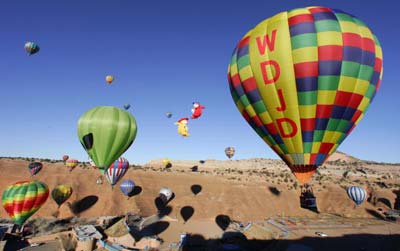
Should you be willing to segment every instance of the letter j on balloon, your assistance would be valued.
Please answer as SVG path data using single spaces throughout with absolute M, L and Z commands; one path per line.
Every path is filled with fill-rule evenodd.
M 382 50 L 378 39 L 364 23 L 356 17 L 339 10 L 314 6 L 283 12 L 263 21 L 247 33 L 239 42 L 234 50 L 228 69 L 228 80 L 232 97 L 240 113 L 261 138 L 281 157 L 301 183 L 308 183 L 315 172 L 337 148 L 361 120 L 380 87 L 382 76 Z

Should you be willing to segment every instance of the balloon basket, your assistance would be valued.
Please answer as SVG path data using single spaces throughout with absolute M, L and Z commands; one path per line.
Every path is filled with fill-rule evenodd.
M 317 206 L 317 200 L 313 192 L 311 185 L 305 184 L 301 189 L 300 201 L 300 205 L 302 208 L 310 210 L 314 212 L 319 213 Z

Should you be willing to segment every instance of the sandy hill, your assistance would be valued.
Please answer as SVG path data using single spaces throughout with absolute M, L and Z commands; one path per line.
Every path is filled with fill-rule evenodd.
M 257 159 L 220 161 L 216 160 L 194 161 L 187 161 L 171 160 L 172 167 L 165 169 L 161 160 L 154 160 L 143 166 L 131 167 L 123 179 L 132 179 L 141 188 L 141 192 L 128 200 L 120 191 L 118 184 L 112 190 L 106 180 L 100 185 L 95 184 L 100 172 L 89 167 L 85 168 L 81 166 L 70 172 L 64 166 L 61 162 L 55 163 L 43 162 L 45 168 L 33 178 L 44 182 L 52 189 L 59 184 L 68 184 L 72 186 L 74 192 L 68 202 L 72 205 L 76 205 L 80 201 L 81 208 L 74 213 L 82 217 L 89 217 L 105 215 L 119 215 L 128 212 L 135 212 L 146 216 L 156 213 L 154 201 L 161 187 L 169 187 L 175 192 L 175 198 L 170 202 L 171 210 L 171 217 L 179 218 L 180 209 L 185 206 L 192 206 L 195 211 L 192 219 L 214 219 L 217 215 L 224 214 L 228 215 L 233 219 L 242 221 L 263 219 L 269 216 L 278 215 L 299 216 L 303 215 L 314 217 L 315 213 L 299 208 L 299 185 L 287 167 L 279 160 Z M 400 188 L 399 179 L 400 175 L 399 166 L 362 166 L 367 172 L 351 172 L 352 167 L 342 163 L 338 165 L 328 164 L 320 169 L 319 174 L 315 175 L 313 182 L 314 186 L 314 191 L 318 199 L 319 210 L 324 213 L 336 214 L 348 216 L 371 217 L 367 210 L 375 210 L 379 207 L 385 207 L 385 204 L 376 204 L 364 203 L 361 207 L 354 209 L 353 202 L 349 200 L 344 189 L 348 185 L 361 185 L 373 191 L 375 195 L 386 199 L 392 208 L 396 201 L 396 194 L 392 191 Z M 21 180 L 29 180 L 30 176 L 27 168 L 29 161 L 19 159 L 1 158 L 0 163 L 0 169 L 4 175 L 0 181 L 0 190 L 4 191 L 7 186 Z M 50 198 L 45 204 L 34 216 L 54 217 L 57 211 L 57 204 Z M 66 217 L 74 215 L 65 203 L 61 208 L 59 217 Z M 338 152 L 333 158 L 347 161 L 352 164 L 354 158 Z M 195 184 L 201 185 L 202 191 L 195 196 L 192 192 L 190 187 Z M 4 210 L 0 210 L 0 217 L 4 218 L 8 217 Z M 193 172 L 193 167 L 197 167 L 197 172 Z

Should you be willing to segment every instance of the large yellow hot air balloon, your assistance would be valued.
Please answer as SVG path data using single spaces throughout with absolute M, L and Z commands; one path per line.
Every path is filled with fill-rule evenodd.
M 263 21 L 245 35 L 239 42 L 233 53 L 228 72 L 231 94 L 239 111 L 257 133 L 287 164 L 301 183 L 308 183 L 313 174 L 337 148 L 362 118 L 380 86 L 382 75 L 382 50 L 378 40 L 371 31 L 360 19 L 341 11 L 323 7 L 307 7 L 280 13 Z

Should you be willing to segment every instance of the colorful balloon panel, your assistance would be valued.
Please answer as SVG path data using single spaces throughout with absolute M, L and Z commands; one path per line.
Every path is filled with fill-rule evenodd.
M 2 199 L 2 204 L 4 208 L 11 218 L 15 224 L 21 225 L 31 216 L 44 204 L 47 199 L 49 194 L 49 190 L 46 184 L 38 181 L 22 181 L 14 184 L 10 186 L 3 192 Z
M 78 136 L 82 145 L 92 160 L 102 173 L 118 158 L 130 147 L 135 139 L 137 131 L 136 119 L 128 112 L 118 108 L 109 106 L 98 106 L 88 111 L 79 118 L 78 125 Z
M 378 40 L 361 20 L 341 11 L 323 7 L 307 7 L 280 13 L 260 23 L 240 40 L 233 53 L 228 70 L 228 77 L 231 93 L 238 110 L 256 132 L 288 165 L 300 181 L 304 183 L 310 179 L 318 166 L 322 165 L 354 128 L 362 118 L 380 86 L 382 75 L 382 50 Z

